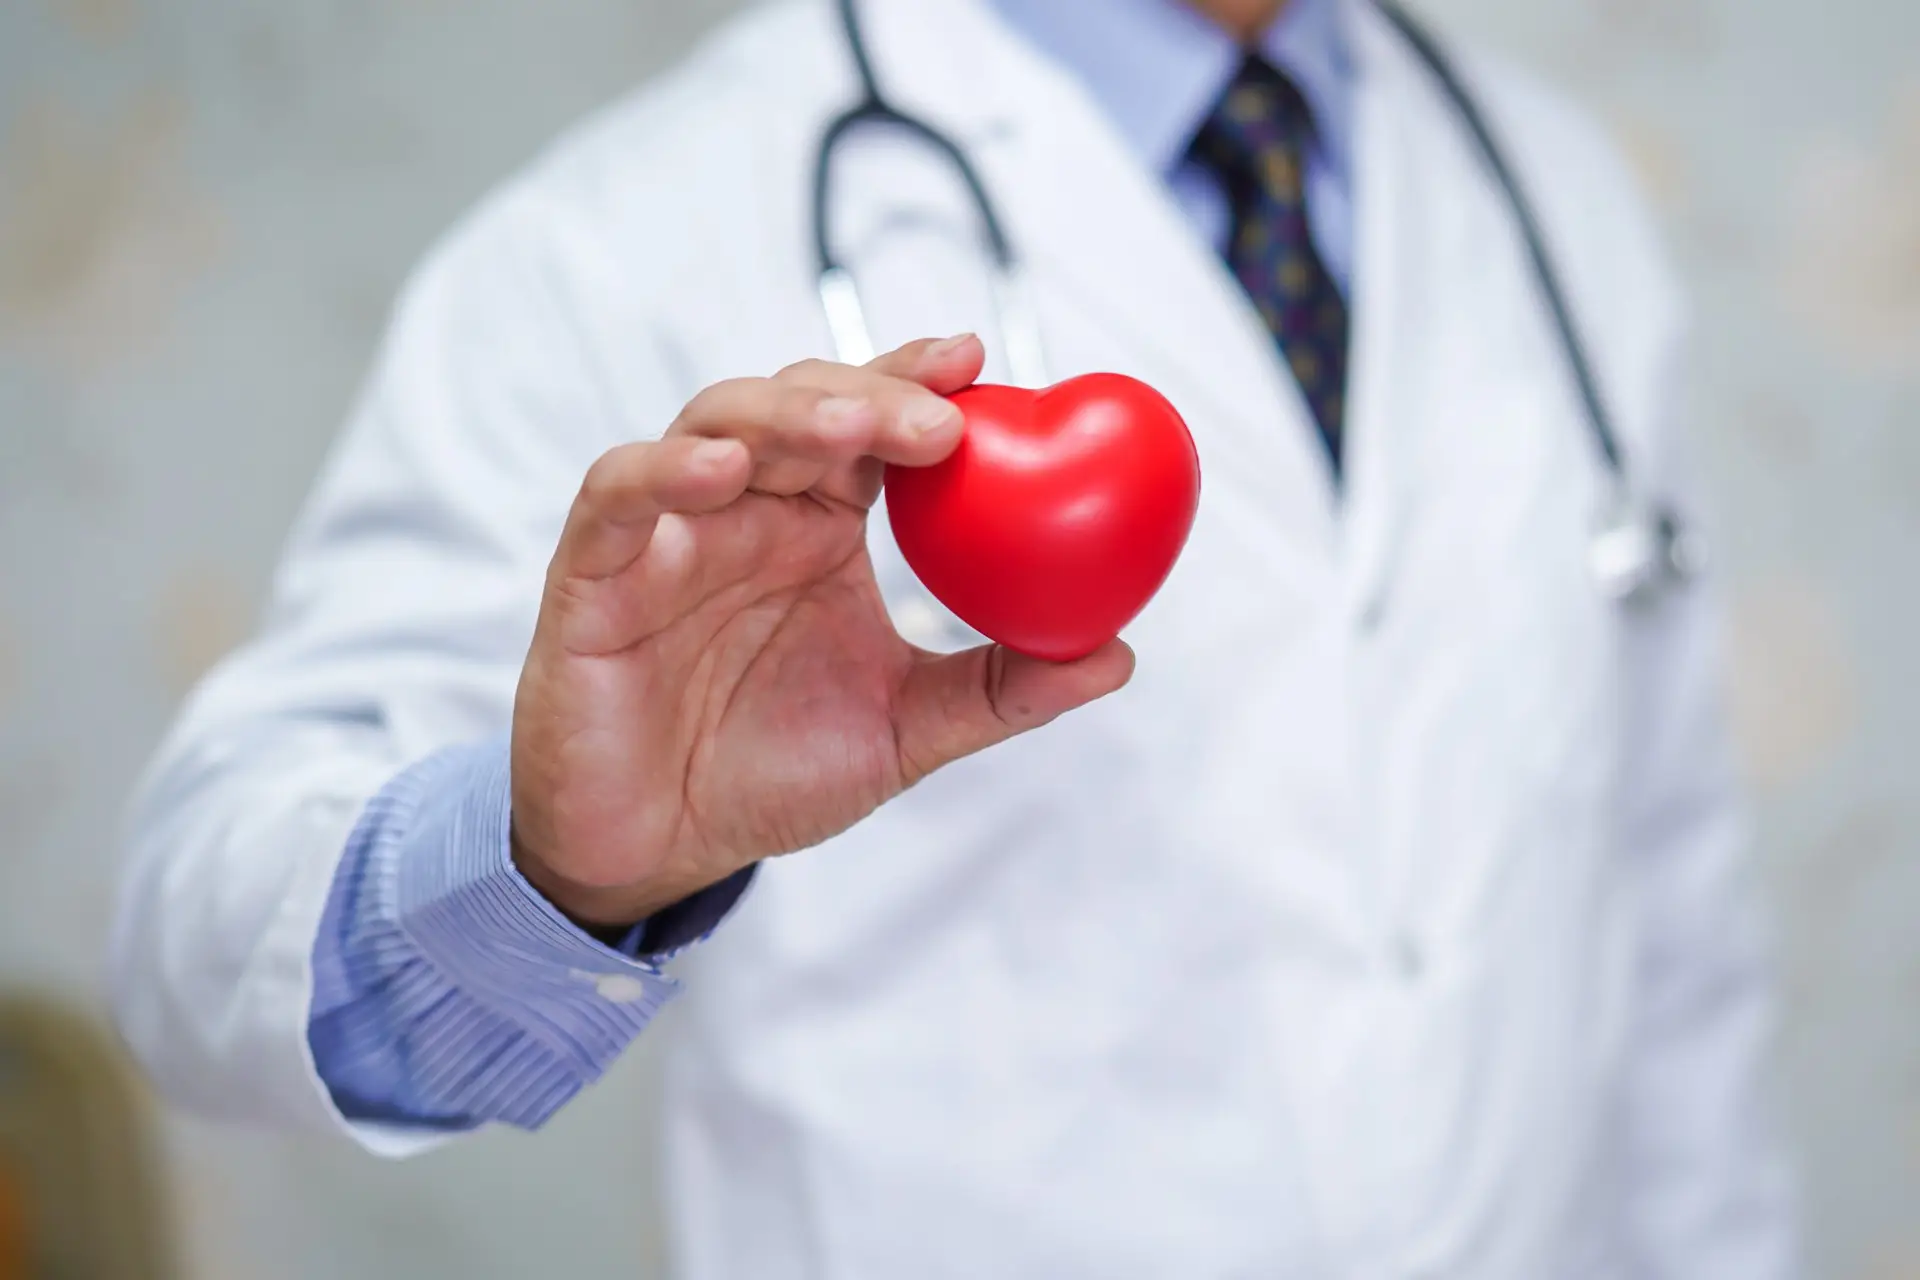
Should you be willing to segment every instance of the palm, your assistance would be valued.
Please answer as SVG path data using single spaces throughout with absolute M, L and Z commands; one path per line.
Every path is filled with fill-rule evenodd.
M 568 584 L 572 605 L 547 693 L 568 728 L 560 749 L 578 755 L 551 804 L 552 835 L 573 853 L 576 874 L 592 882 L 632 876 L 634 851 L 650 850 L 662 870 L 731 867 L 756 857 L 802 849 L 844 829 L 899 791 L 913 775 L 895 734 L 895 700 L 916 655 L 895 633 L 884 611 L 865 548 L 865 511 L 815 498 L 750 494 L 719 514 L 664 519 L 646 553 L 617 576 Z
M 579 816 L 622 843 L 638 835 L 696 857 L 786 852 L 805 847 L 849 825 L 899 790 L 903 772 L 893 733 L 892 700 L 913 656 L 886 619 L 865 548 L 865 513 L 812 499 L 752 495 L 723 513 L 685 522 L 701 561 L 712 566 L 695 589 L 704 597 L 691 611 L 625 652 L 604 659 L 601 723 L 618 748 L 607 759 L 629 779 L 664 769 L 678 786 L 612 795 L 604 811 Z M 648 707 L 674 706 L 671 716 L 645 715 Z M 646 590 L 636 583 L 614 585 L 615 590 Z M 651 567 L 644 558 L 635 573 L 647 577 Z

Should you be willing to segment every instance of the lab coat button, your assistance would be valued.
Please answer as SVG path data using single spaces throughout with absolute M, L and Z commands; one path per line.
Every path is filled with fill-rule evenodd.
M 617 973 L 598 976 L 594 984 L 597 995 L 610 1003 L 623 1005 L 636 1003 L 645 997 L 647 989 L 645 984 L 638 976 Z

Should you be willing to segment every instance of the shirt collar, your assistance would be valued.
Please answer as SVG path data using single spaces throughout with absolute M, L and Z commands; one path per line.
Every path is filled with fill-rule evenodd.
M 1234 38 L 1178 0 L 991 0 L 1006 22 L 1081 78 L 1127 142 L 1154 171 L 1170 177 L 1184 161 L 1187 146 L 1221 96 L 1244 54 Z M 1295 81 L 1315 115 L 1319 145 L 1332 165 L 1343 169 L 1347 152 L 1352 68 L 1339 0 L 1291 0 L 1257 45 L 1260 53 Z

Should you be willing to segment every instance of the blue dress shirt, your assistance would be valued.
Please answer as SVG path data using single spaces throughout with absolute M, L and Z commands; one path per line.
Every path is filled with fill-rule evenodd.
M 493 1120 L 533 1128 L 603 1073 L 678 988 L 662 964 L 712 930 L 743 893 L 751 874 L 741 873 L 652 918 L 610 947 L 572 925 L 520 875 L 510 858 L 508 748 L 503 738 L 441 751 L 401 772 L 366 806 L 344 848 L 316 941 L 309 1041 L 319 1075 L 345 1116 L 358 1120 L 456 1131 Z M 1079 77 L 1144 164 L 1163 177 L 1202 237 L 1223 246 L 1230 228 L 1225 196 L 1204 170 L 1185 160 L 1186 147 L 1238 67 L 1244 51 L 1231 37 L 1175 0 L 990 0 L 1010 26 Z M 1307 197 L 1315 244 L 1339 288 L 1348 290 L 1351 271 L 1351 70 L 1337 0 L 1293 0 L 1260 42 L 1260 53 L 1296 82 L 1315 114 L 1317 145 L 1308 162 Z
M 1152 171 L 1162 176 L 1198 231 L 1217 249 L 1224 249 L 1231 228 L 1227 199 L 1210 172 L 1186 159 L 1187 146 L 1218 101 L 1245 55 L 1245 48 L 1215 24 L 1178 0 L 989 0 L 1006 22 L 1079 77 L 1131 148 Z M 1348 292 L 1352 265 L 1353 68 L 1339 0 L 1290 0 L 1258 44 L 1258 52 L 1297 85 L 1314 115 L 1316 144 L 1308 156 L 1306 191 L 1313 242 L 1338 288 Z

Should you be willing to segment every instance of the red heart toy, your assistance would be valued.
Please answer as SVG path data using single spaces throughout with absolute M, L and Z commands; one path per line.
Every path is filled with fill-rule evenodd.
M 1173 406 L 1151 387 L 1122 375 L 1093 373 L 1038 391 L 978 384 L 951 397 L 967 418 L 962 442 L 948 460 L 930 468 L 888 467 L 885 484 L 891 528 L 904 557 L 926 588 L 962 620 L 987 637 L 1029 656 L 1059 661 L 1081 658 L 1112 639 L 1141 611 L 1165 581 L 1188 537 L 1196 514 L 1200 483 L 1197 451 L 1189 431 Z

